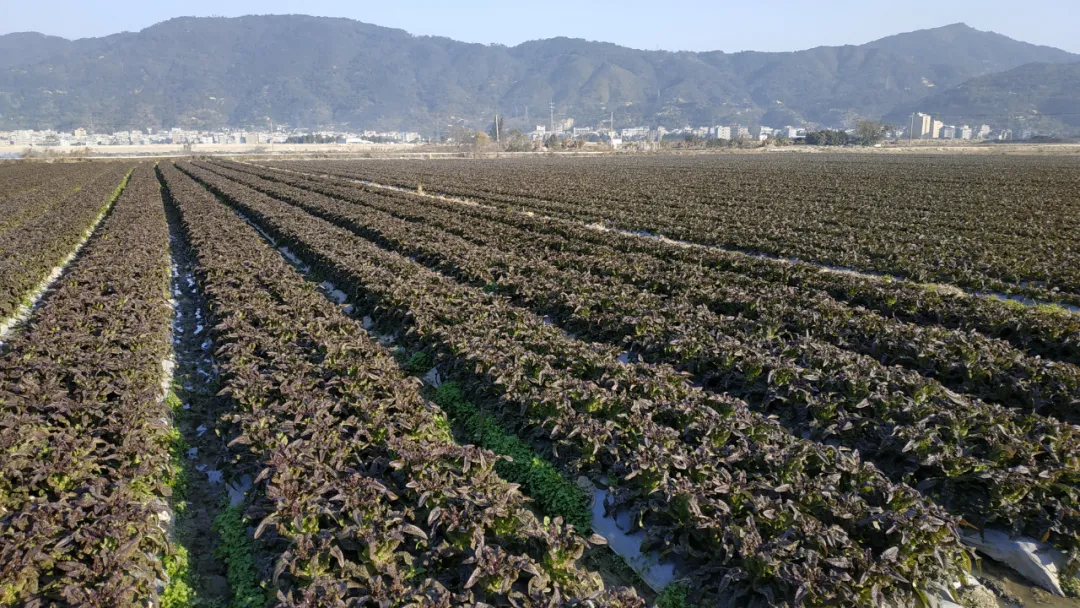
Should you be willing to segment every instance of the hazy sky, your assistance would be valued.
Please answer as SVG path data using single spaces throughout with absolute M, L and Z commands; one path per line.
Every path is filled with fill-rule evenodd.
M 556 0 L 521 2 L 501 0 L 226 0 L 182 0 L 178 2 L 149 2 L 145 0 L 0 0 L 0 33 L 34 31 L 71 38 L 101 36 L 126 30 L 135 31 L 175 16 L 194 16 L 298 13 L 352 18 L 370 23 L 404 29 L 415 34 L 440 35 L 471 42 L 513 44 L 558 35 L 611 42 L 642 49 L 693 50 L 794 50 L 823 45 L 858 44 L 896 33 L 960 22 L 1032 43 L 1049 45 L 1080 53 L 1080 23 L 1075 0 L 913 0 L 902 2 L 866 0 L 770 0 L 765 2 L 705 0 Z

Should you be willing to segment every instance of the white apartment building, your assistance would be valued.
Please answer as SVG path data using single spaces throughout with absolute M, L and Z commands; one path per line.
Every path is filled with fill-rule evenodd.
M 921 113 L 916 113 L 912 120 L 911 132 L 910 136 L 914 139 L 922 139 L 928 137 L 932 130 L 932 118 L 930 115 Z

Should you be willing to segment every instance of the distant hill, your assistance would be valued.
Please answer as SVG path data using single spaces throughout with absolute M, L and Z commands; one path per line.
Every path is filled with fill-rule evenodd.
M 902 124 L 911 111 L 919 111 L 937 116 L 946 123 L 992 124 L 1015 129 L 1029 129 L 1043 133 L 1074 132 L 1080 129 L 1080 63 L 1064 64 L 1033 63 L 1005 71 L 973 78 L 955 87 L 943 90 L 915 104 L 895 110 L 889 117 Z
M 72 42 L 63 38 L 35 33 L 14 33 L 0 36 L 0 70 L 22 65 L 31 64 L 47 58 L 59 55 L 73 46 Z
M 1029 63 L 1067 63 L 1080 61 L 1080 56 L 1048 46 L 1039 46 L 1017 41 L 1000 34 L 976 30 L 963 24 L 955 24 L 943 27 L 890 36 L 862 46 L 885 50 L 900 56 L 909 58 L 931 70 L 927 75 L 928 79 L 941 85 L 950 82 L 962 81 L 977 75 L 1003 71 Z
M 563 38 L 534 41 L 513 46 L 469 44 L 439 37 L 424 37 L 351 20 L 288 15 L 232 18 L 176 18 L 137 32 L 73 41 L 33 34 L 0 35 L 0 128 L 71 128 L 91 125 L 100 130 L 182 127 L 259 126 L 274 123 L 310 127 L 323 126 L 420 129 L 430 133 L 437 124 L 485 125 L 497 108 L 511 127 L 524 127 L 527 106 L 531 125 L 548 123 L 548 101 L 555 101 L 557 114 L 592 125 L 614 113 L 616 123 L 676 126 L 720 123 L 842 125 L 857 117 L 877 117 L 973 78 L 1030 63 L 1080 62 L 1080 56 L 957 25 L 899 35 L 858 46 L 824 47 L 789 53 L 664 52 L 636 50 L 612 44 Z

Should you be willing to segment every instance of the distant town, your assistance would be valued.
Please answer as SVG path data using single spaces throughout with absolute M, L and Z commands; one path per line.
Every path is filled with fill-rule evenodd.
M 307 143 L 307 139 L 316 140 L 320 143 L 415 143 L 425 141 L 418 132 L 382 132 L 366 131 L 358 133 L 345 133 L 333 131 L 288 130 L 260 131 L 237 129 L 211 130 L 194 130 L 178 128 L 160 131 L 152 129 L 96 133 L 83 128 L 77 128 L 70 132 L 51 130 L 18 130 L 0 133 L 0 145 L 32 147 L 41 146 L 49 147 L 108 146 L 224 144 L 266 145 L 292 143 Z
M 551 145 L 553 137 L 561 141 L 597 142 L 615 146 L 670 141 L 694 141 L 822 143 L 814 138 L 815 133 L 846 133 L 854 137 L 858 129 L 814 131 L 794 126 L 771 127 L 762 125 L 748 126 L 740 124 L 705 126 L 670 129 L 664 127 L 633 126 L 616 129 L 609 123 L 593 126 L 577 126 L 571 117 L 546 125 L 540 125 L 526 133 L 516 129 L 500 134 L 493 126 L 487 133 L 458 128 L 443 134 L 427 137 L 416 131 L 351 131 L 278 128 L 270 131 L 241 129 L 200 130 L 177 128 L 166 130 L 149 129 L 98 133 L 81 127 L 72 131 L 42 130 L 17 130 L 0 133 L 0 145 L 16 148 L 76 148 L 82 146 L 120 146 L 228 144 L 259 145 L 316 143 L 321 144 L 412 144 L 429 143 L 476 144 L 477 136 L 488 137 L 487 141 L 517 138 L 538 145 Z M 1008 128 L 996 128 L 991 125 L 947 124 L 929 114 L 914 113 L 907 125 L 883 126 L 883 140 L 1026 140 L 1041 134 L 1027 130 L 1015 134 Z

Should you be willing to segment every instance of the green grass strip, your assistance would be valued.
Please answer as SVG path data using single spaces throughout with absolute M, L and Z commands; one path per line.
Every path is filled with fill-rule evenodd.
M 254 543 L 247 533 L 247 525 L 244 520 L 242 506 L 226 505 L 215 519 L 213 528 L 220 538 L 220 544 L 217 551 L 218 556 L 226 565 L 226 576 L 232 597 L 228 608 L 262 608 L 268 604 L 269 591 L 260 584 L 254 554 Z
M 689 589 L 685 584 L 677 583 L 673 583 L 668 585 L 658 597 L 655 603 L 656 608 L 688 608 L 690 605 L 687 600 Z
M 527 495 L 532 498 L 544 513 L 551 516 L 559 516 L 586 535 L 591 529 L 591 512 L 588 498 L 582 489 L 562 476 L 552 464 L 538 455 L 526 444 L 517 437 L 506 432 L 500 423 L 482 412 L 464 397 L 460 386 L 455 382 L 448 382 L 441 385 L 436 391 L 434 400 L 465 435 L 465 439 L 481 447 L 512 458 L 512 462 L 500 461 L 495 467 L 498 474 L 507 480 L 521 485 Z
M 190 608 L 196 605 L 196 593 L 193 587 L 193 578 L 190 568 L 188 552 L 182 545 L 177 545 L 173 554 L 165 556 L 164 563 L 168 581 L 160 599 L 160 608 Z
M 183 413 L 182 404 L 175 393 L 171 390 L 166 394 L 165 403 L 173 413 L 173 425 L 169 427 L 165 439 L 168 443 L 171 456 L 171 466 L 166 475 L 166 483 L 172 490 L 170 502 L 176 522 L 186 514 L 188 477 L 185 462 L 185 453 L 188 447 L 176 425 Z M 181 542 L 170 543 L 170 553 L 163 557 L 167 583 L 160 598 L 160 608 L 191 608 L 197 605 L 197 596 L 194 586 L 195 578 L 190 569 L 189 553 Z

